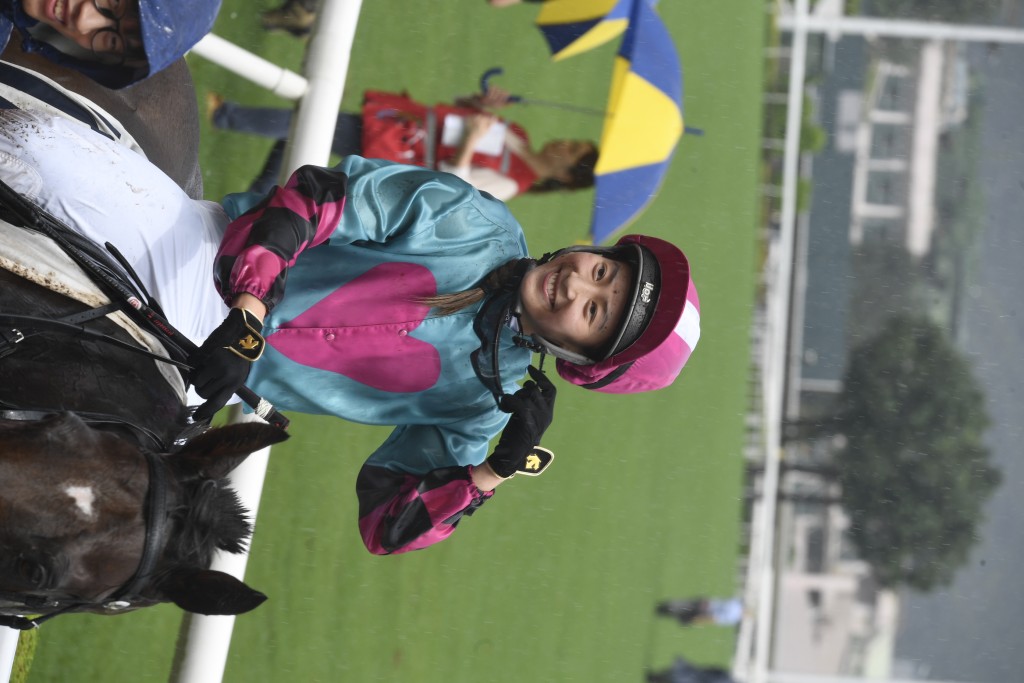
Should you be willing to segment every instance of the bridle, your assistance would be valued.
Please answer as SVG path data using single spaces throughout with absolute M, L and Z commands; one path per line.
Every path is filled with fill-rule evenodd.
M 55 610 L 34 618 L 12 615 L 0 615 L 0 625 L 20 630 L 36 629 L 43 623 L 59 615 L 99 607 L 108 612 L 123 611 L 142 599 L 141 590 L 151 578 L 165 546 L 168 533 L 168 524 L 166 512 L 168 495 L 167 477 L 160 455 L 144 447 L 143 452 L 147 462 L 149 477 L 145 511 L 145 536 L 142 554 L 135 572 L 123 585 L 103 600 L 95 601 L 84 600 L 50 601 L 37 605 Z M 15 420 L 37 420 L 52 416 L 54 412 L 19 410 L 0 410 L 0 418 Z M 112 419 L 116 425 L 134 429 L 128 423 L 111 418 L 101 419 L 97 422 L 78 413 L 87 424 L 99 424 L 110 425 Z M 24 602 L 25 611 L 29 612 L 37 606 Z

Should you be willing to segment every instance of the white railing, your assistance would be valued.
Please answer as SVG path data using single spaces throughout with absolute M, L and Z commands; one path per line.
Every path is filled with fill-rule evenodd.
M 13 669 L 13 665 L 20 634 L 19 630 L 6 627 L 0 627 L 0 681 L 8 683 Z
M 265 60 L 211 36 L 204 38 L 197 53 L 265 87 L 291 92 L 300 85 L 306 86 L 296 94 L 298 105 L 285 155 L 282 179 L 303 164 L 327 165 L 337 116 L 339 110 L 362 0 L 324 0 L 308 46 L 303 77 L 284 70 L 270 71 L 260 63 Z M 170 679 L 175 683 L 219 683 L 223 678 L 235 617 L 188 615 L 183 620 L 181 639 L 183 650 L 175 660 Z M 270 450 L 266 448 L 252 455 L 231 474 L 232 483 L 255 520 Z M 243 579 L 248 557 L 219 553 L 212 567 Z M 259 419 L 251 415 L 244 415 L 236 408 L 232 419 Z M 272 77 L 261 80 L 268 72 Z

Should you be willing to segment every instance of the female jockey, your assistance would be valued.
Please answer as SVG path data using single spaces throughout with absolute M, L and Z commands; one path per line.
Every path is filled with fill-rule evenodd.
M 338 416 L 355 422 L 396 425 L 394 432 L 365 462 L 357 481 L 360 532 L 371 553 L 397 553 L 424 547 L 450 536 L 462 516 L 476 511 L 512 474 L 541 469 L 550 458 L 537 447 L 553 415 L 555 388 L 530 362 L 534 351 L 555 356 L 557 372 L 567 381 L 597 391 L 623 393 L 663 388 L 675 380 L 699 337 L 699 305 L 685 256 L 668 241 L 631 234 L 612 247 L 570 247 L 536 260 L 529 259 L 522 231 L 505 206 L 452 175 L 351 156 L 335 168 L 304 167 L 264 198 L 249 194 L 229 196 L 223 204 L 232 218 L 215 256 L 214 282 L 230 311 L 192 358 L 194 384 L 209 401 L 196 411 L 197 420 L 212 415 L 243 382 L 282 409 Z M 65 188 L 94 186 L 95 169 L 65 163 L 77 145 L 97 151 L 112 144 L 84 128 L 37 120 L 36 138 L 50 140 L 49 148 L 34 139 L 9 143 L 0 135 L 0 159 L 17 155 L 16 171 L 34 170 L 29 197 L 60 218 L 105 223 L 88 231 L 95 240 L 104 229 L 121 242 L 128 216 L 81 215 Z M 178 223 L 162 232 L 193 238 L 191 262 L 212 258 L 208 228 L 191 213 L 200 212 L 220 221 L 218 210 L 181 199 L 180 189 L 144 170 L 144 159 L 121 155 L 129 184 L 107 175 L 105 195 L 125 195 L 122 208 L 140 187 L 168 195 Z M 200 286 L 186 273 L 173 276 L 199 299 L 216 299 L 213 286 Z M 515 382 L 528 371 L 532 379 L 519 388 Z M 488 455 L 490 439 L 501 434 L 497 447 Z M 1 130 L 17 131 L 0 117 Z

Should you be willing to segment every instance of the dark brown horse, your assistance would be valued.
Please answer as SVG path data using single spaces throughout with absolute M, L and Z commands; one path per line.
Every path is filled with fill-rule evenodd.
M 153 359 L 95 339 L 26 324 L 13 333 L 9 323 L 2 326 L 0 336 L 16 342 L 0 363 L 0 615 L 60 613 L 66 611 L 112 613 L 169 601 L 191 611 L 209 614 L 237 614 L 259 605 L 266 597 L 230 576 L 207 569 L 214 549 L 241 552 L 251 531 L 243 509 L 223 478 L 250 452 L 287 438 L 279 428 L 250 423 L 211 430 L 184 443 L 180 438 L 188 413 Z M 0 314 L 61 318 L 86 309 L 83 305 L 0 268 Z M 134 339 L 117 325 L 103 318 L 85 324 L 90 329 L 135 346 Z
M 120 90 L 109 90 L 76 71 L 59 65 L 34 53 L 21 51 L 19 34 L 16 30 L 0 59 L 28 68 L 55 81 L 64 87 L 89 99 L 117 119 L 138 142 L 151 162 L 167 174 L 192 198 L 201 200 L 203 188 L 198 160 L 199 140 L 198 110 L 193 81 L 184 59 L 136 84 Z

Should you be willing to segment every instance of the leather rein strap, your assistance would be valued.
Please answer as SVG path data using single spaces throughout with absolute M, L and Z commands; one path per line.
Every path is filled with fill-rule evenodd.
M 115 304 L 89 310 L 79 314 L 58 319 L 50 319 L 31 316 L 0 313 L 0 337 L 0 358 L 15 352 L 18 344 L 41 332 L 46 330 L 86 337 L 95 341 L 115 346 L 124 350 L 185 369 L 190 369 L 186 364 L 132 345 L 105 334 L 95 332 L 84 327 L 81 323 L 121 309 Z

